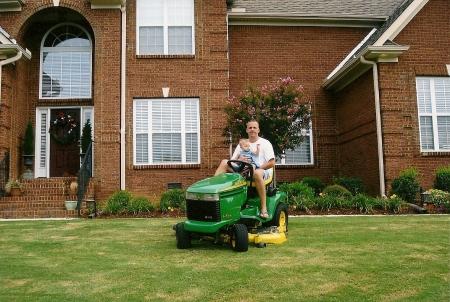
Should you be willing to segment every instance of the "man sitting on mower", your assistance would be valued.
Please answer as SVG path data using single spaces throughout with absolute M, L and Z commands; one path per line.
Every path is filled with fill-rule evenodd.
M 275 158 L 272 144 L 266 139 L 259 137 L 259 123 L 255 120 L 250 120 L 247 124 L 246 130 L 251 147 L 253 150 L 257 150 L 257 145 L 260 145 L 259 150 L 259 168 L 254 171 L 253 175 L 255 186 L 261 202 L 260 218 L 265 219 L 269 218 L 266 203 L 266 195 L 265 180 L 271 177 L 272 169 L 275 165 Z M 221 160 L 221 162 L 215 173 L 217 175 L 228 171 L 233 173 L 233 169 L 228 164 L 228 160 Z M 241 161 L 251 162 L 251 159 L 244 155 L 240 155 L 240 148 L 238 144 L 233 154 L 232 158 L 236 158 Z

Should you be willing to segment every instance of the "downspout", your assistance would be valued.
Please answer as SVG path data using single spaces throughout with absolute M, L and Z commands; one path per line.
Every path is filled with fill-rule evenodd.
M 21 59 L 23 54 L 22 51 L 19 51 L 15 56 L 8 59 L 6 59 L 2 61 L 0 61 L 0 107 L 1 109 L 1 104 L 2 96 L 1 98 L 2 78 L 2 72 L 3 66 L 8 64 L 12 63 Z
M 378 70 L 377 65 L 374 61 L 370 61 L 366 60 L 362 55 L 359 60 L 364 64 L 372 65 L 374 86 L 375 107 L 376 115 L 377 141 L 378 149 L 379 176 L 380 184 L 379 182 L 380 188 L 380 194 L 382 198 L 386 198 L 385 185 L 384 159 L 383 154 L 382 129 L 381 120 L 380 95 L 379 94 L 379 89 Z
M 126 140 L 125 142 L 126 120 L 125 118 L 126 114 L 126 1 L 121 8 L 121 59 L 120 99 L 120 189 L 125 191 L 126 187 L 125 163 L 126 155 Z

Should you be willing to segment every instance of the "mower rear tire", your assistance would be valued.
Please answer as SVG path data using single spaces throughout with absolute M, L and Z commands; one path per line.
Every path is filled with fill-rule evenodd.
M 266 227 L 276 226 L 277 227 L 283 226 L 286 229 L 284 230 L 287 235 L 288 230 L 288 209 L 286 205 L 284 203 L 280 202 L 277 206 L 272 220 L 263 224 Z
M 248 236 L 248 231 L 246 226 L 242 224 L 235 224 L 232 229 L 231 240 L 231 245 L 233 250 L 237 252 L 247 252 L 248 250 L 249 241 Z
M 191 247 L 191 242 L 190 233 L 184 229 L 184 223 L 182 222 L 183 223 L 178 223 L 176 226 L 176 234 L 177 248 L 180 249 L 186 249 Z

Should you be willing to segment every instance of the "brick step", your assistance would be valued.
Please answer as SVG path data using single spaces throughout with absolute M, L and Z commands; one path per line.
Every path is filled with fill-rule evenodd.
M 55 209 L 45 209 L 39 210 L 35 209 L 19 210 L 15 209 L 7 210 L 0 210 L 0 219 L 26 219 L 49 218 L 78 218 L 78 210 L 66 210 L 64 207 L 59 209 L 53 208 Z M 80 212 L 83 214 L 83 210 Z
M 53 178 L 49 179 L 46 178 L 42 179 L 22 180 L 24 190 L 23 194 L 19 196 L 9 197 L 0 197 L 0 219 L 21 219 L 44 218 L 73 218 L 78 217 L 78 210 L 66 210 L 64 203 L 65 200 L 78 200 L 77 195 L 63 195 L 62 185 L 63 178 Z M 86 196 L 81 207 L 81 215 L 87 210 L 85 201 L 86 197 L 91 198 L 94 196 L 94 188 L 91 181 L 88 187 Z

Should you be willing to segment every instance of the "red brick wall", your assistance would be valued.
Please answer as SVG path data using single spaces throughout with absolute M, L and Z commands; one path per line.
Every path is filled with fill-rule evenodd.
M 419 171 L 419 180 L 422 187 L 426 190 L 432 187 L 435 176 L 435 171 L 438 166 L 448 166 L 450 162 L 450 151 L 436 154 L 420 154 L 420 143 L 415 80 L 418 75 L 448 75 L 445 64 L 450 64 L 450 37 L 447 32 L 450 27 L 450 20 L 447 15 L 450 10 L 450 2 L 443 0 L 431 0 L 393 41 L 399 44 L 410 46 L 409 50 L 399 57 L 399 63 L 378 63 L 383 139 L 384 163 L 386 183 L 386 194 L 390 194 L 390 184 L 394 178 L 398 177 L 399 173 L 411 166 L 416 167 Z M 372 69 L 338 94 L 337 117 L 338 121 L 340 169 L 343 174 L 347 176 L 363 178 L 369 194 L 376 196 L 380 195 L 378 172 L 377 147 L 375 121 Z
M 390 183 L 403 170 L 411 166 L 418 168 L 420 176 L 419 181 L 425 191 L 431 188 L 435 179 L 435 171 L 438 166 L 448 166 L 450 162 L 450 151 L 436 154 L 421 154 L 415 81 L 417 76 L 426 75 L 449 76 L 445 65 L 450 63 L 450 19 L 448 15 L 450 11 L 450 2 L 446 0 L 430 0 L 416 16 L 394 40 L 398 44 L 410 46 L 409 50 L 400 56 L 398 64 L 380 63 L 380 90 L 382 98 L 381 104 L 383 112 L 383 126 L 385 149 L 386 178 L 388 185 L 387 190 L 390 191 Z
M 332 176 L 337 176 L 339 170 L 337 140 L 336 114 L 335 109 L 338 102 L 331 94 L 324 91 L 321 87 L 323 80 L 368 33 L 369 29 L 306 27 L 296 27 L 238 26 L 230 26 L 229 32 L 230 46 L 230 92 L 237 93 L 242 90 L 249 84 L 256 86 L 284 77 L 290 76 L 299 84 L 303 85 L 307 96 L 313 103 L 314 166 L 281 166 L 277 168 L 277 181 L 295 181 L 307 176 L 313 176 L 318 177 L 327 184 L 332 184 Z M 261 135 L 265 133 L 261 124 Z
M 366 193 L 372 196 L 380 196 L 379 175 L 376 127 L 375 115 L 374 86 L 372 68 L 358 79 L 338 93 L 336 114 L 338 127 L 339 167 L 341 175 L 347 177 L 363 178 L 366 189 Z
M 222 144 L 221 129 L 222 107 L 227 98 L 228 92 L 227 26 L 226 21 L 226 3 L 222 0 L 212 0 L 210 1 L 195 1 L 195 56 L 136 56 L 136 24 L 135 1 L 127 1 L 127 74 L 126 117 L 127 121 L 126 130 L 127 149 L 126 166 L 127 189 L 134 194 L 147 196 L 154 200 L 159 200 L 159 196 L 167 190 L 168 183 L 182 183 L 183 190 L 194 182 L 213 175 L 221 159 L 229 156 Z M 132 107 L 134 98 L 147 98 L 162 97 L 162 87 L 170 87 L 169 97 L 195 97 L 200 99 L 201 164 L 194 165 L 133 166 L 133 116 Z

